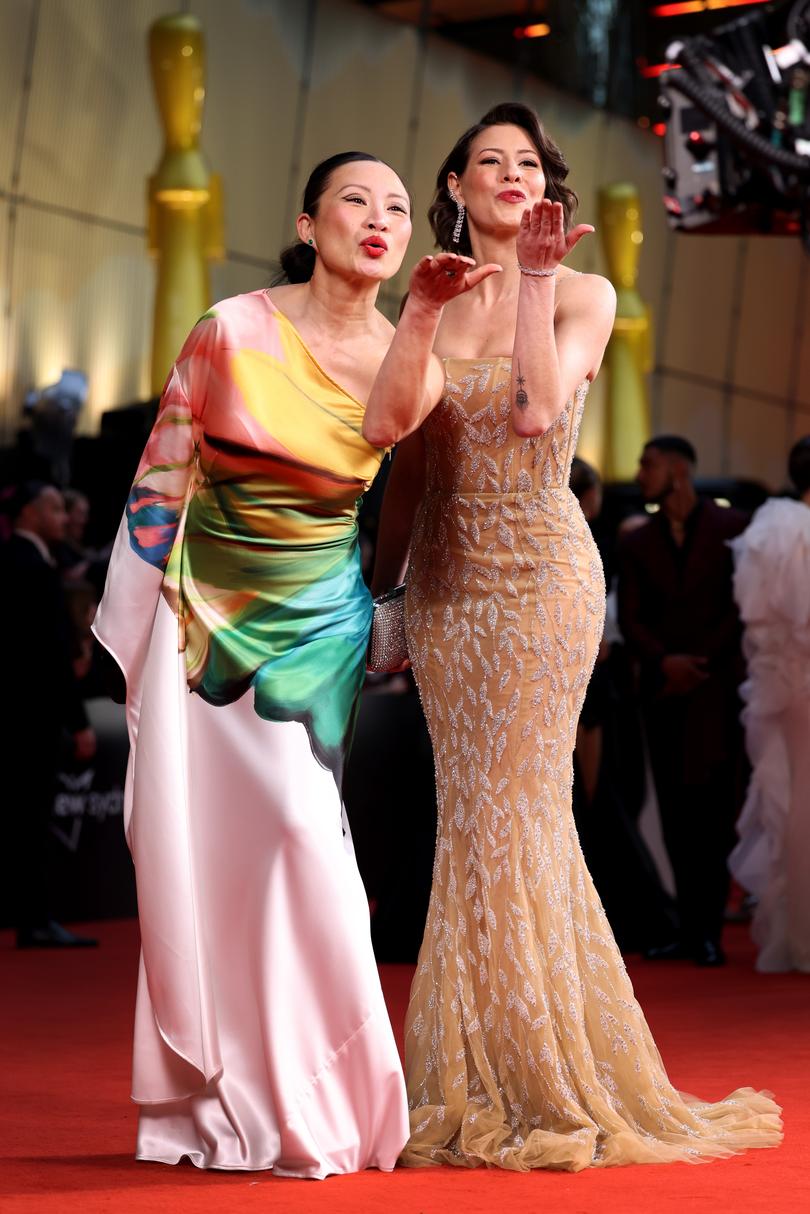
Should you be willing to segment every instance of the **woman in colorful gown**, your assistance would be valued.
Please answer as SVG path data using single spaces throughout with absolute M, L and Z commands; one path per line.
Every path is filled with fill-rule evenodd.
M 760 507 L 746 531 L 731 543 L 735 560 L 734 592 L 743 622 L 747 677 L 740 690 L 745 703 L 742 716 L 752 771 L 746 801 L 738 823 L 739 842 L 729 859 L 730 870 L 742 886 L 757 898 L 751 931 L 758 950 L 756 968 L 763 972 L 810 971 L 810 884 L 807 877 L 810 860 L 810 439 L 808 435 L 795 444 L 788 459 L 797 499 L 775 498 Z
M 222 301 L 196 324 L 168 378 L 156 423 L 135 476 L 94 630 L 126 674 L 131 754 L 126 793 L 126 830 L 136 870 L 142 947 L 135 1030 L 133 1097 L 140 1106 L 137 1158 L 175 1163 L 185 1156 L 199 1167 L 273 1169 L 280 1174 L 317 1178 L 367 1167 L 392 1169 L 408 1134 L 404 1081 L 371 950 L 367 906 L 341 804 L 340 776 L 364 669 L 371 604 L 360 573 L 356 519 L 358 500 L 378 470 L 384 450 L 413 424 L 380 368 L 395 330 L 374 306 L 379 286 L 400 267 L 411 232 L 409 197 L 393 169 L 363 153 L 345 153 L 324 162 L 310 176 L 298 225 L 300 241 L 281 257 L 290 284 Z M 476 283 L 473 273 L 446 274 L 442 259 L 423 259 L 411 279 L 414 301 L 443 299 Z
M 589 381 L 596 375 L 614 318 L 614 292 L 603 278 L 570 272 L 562 262 L 588 227 L 570 227 L 576 197 L 565 187 L 566 164 L 530 109 L 511 103 L 495 108 L 461 137 L 439 172 L 431 219 L 438 244 L 502 265 L 503 273 L 437 315 L 435 349 L 446 370 L 446 388 L 421 429 L 398 453 L 383 519 L 377 588 L 398 580 L 417 486 L 424 487 L 411 542 L 406 614 L 410 653 L 433 743 L 439 808 L 432 896 L 406 1022 L 406 1074 L 412 1128 L 403 1164 L 493 1165 L 515 1170 L 699 1160 L 780 1142 L 780 1112 L 768 1095 L 745 1088 L 714 1104 L 676 1092 L 667 1078 L 584 862 L 571 810 L 572 756 L 580 711 L 602 632 L 605 600 L 602 563 L 568 482 Z

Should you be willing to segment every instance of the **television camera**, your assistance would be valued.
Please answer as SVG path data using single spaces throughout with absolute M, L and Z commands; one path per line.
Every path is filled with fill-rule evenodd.
M 781 0 L 703 34 L 686 37 L 670 44 L 665 55 L 670 68 L 662 74 L 659 101 L 665 115 L 665 204 L 672 227 L 690 231 L 798 234 L 810 252 L 810 0 Z

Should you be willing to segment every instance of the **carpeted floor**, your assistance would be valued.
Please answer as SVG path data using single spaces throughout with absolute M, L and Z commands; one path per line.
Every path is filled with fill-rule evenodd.
M 785 1108 L 786 1138 L 783 1147 L 699 1166 L 678 1164 L 590 1171 L 573 1176 L 546 1172 L 524 1175 L 442 1168 L 373 1173 L 309 1183 L 275 1178 L 270 1174 L 201 1173 L 187 1164 L 175 1168 L 133 1162 L 132 1153 L 136 1112 L 128 1100 L 131 1022 L 137 961 L 137 927 L 131 920 L 96 925 L 103 946 L 98 951 L 67 954 L 14 951 L 10 934 L 0 934 L 0 1210 L 5 1214 L 72 1214 L 166 1212 L 182 1214 L 240 1214 L 244 1211 L 340 1214 L 665 1214 L 686 1209 L 711 1214 L 807 1214 L 810 1209 L 810 976 L 756 976 L 744 928 L 728 930 L 730 964 L 725 970 L 701 971 L 685 963 L 631 965 L 631 975 L 675 1084 L 712 1100 L 743 1084 L 772 1089 Z M 410 967 L 383 966 L 383 981 L 394 1025 L 400 1035 L 410 977 Z

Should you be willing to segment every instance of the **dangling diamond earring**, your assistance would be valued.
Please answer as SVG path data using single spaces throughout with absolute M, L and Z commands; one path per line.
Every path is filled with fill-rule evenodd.
M 465 207 L 458 199 L 452 190 L 448 186 L 448 193 L 450 197 L 456 204 L 458 211 L 456 223 L 453 232 L 452 243 L 456 244 L 460 244 L 460 238 L 465 216 Z

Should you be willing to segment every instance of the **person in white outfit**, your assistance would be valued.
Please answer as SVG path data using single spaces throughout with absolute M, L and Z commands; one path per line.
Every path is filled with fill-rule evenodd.
M 756 968 L 762 972 L 810 971 L 810 881 L 806 878 L 810 861 L 810 435 L 796 442 L 789 456 L 789 473 L 796 489 L 796 499 L 778 498 L 766 502 L 757 512 L 745 533 L 731 542 L 735 560 L 734 592 L 745 627 L 744 645 L 749 675 L 741 690 L 745 705 L 742 716 L 753 775 L 738 826 L 739 842 L 730 858 L 730 868 L 737 881 L 758 899 L 751 931 L 758 950 Z

